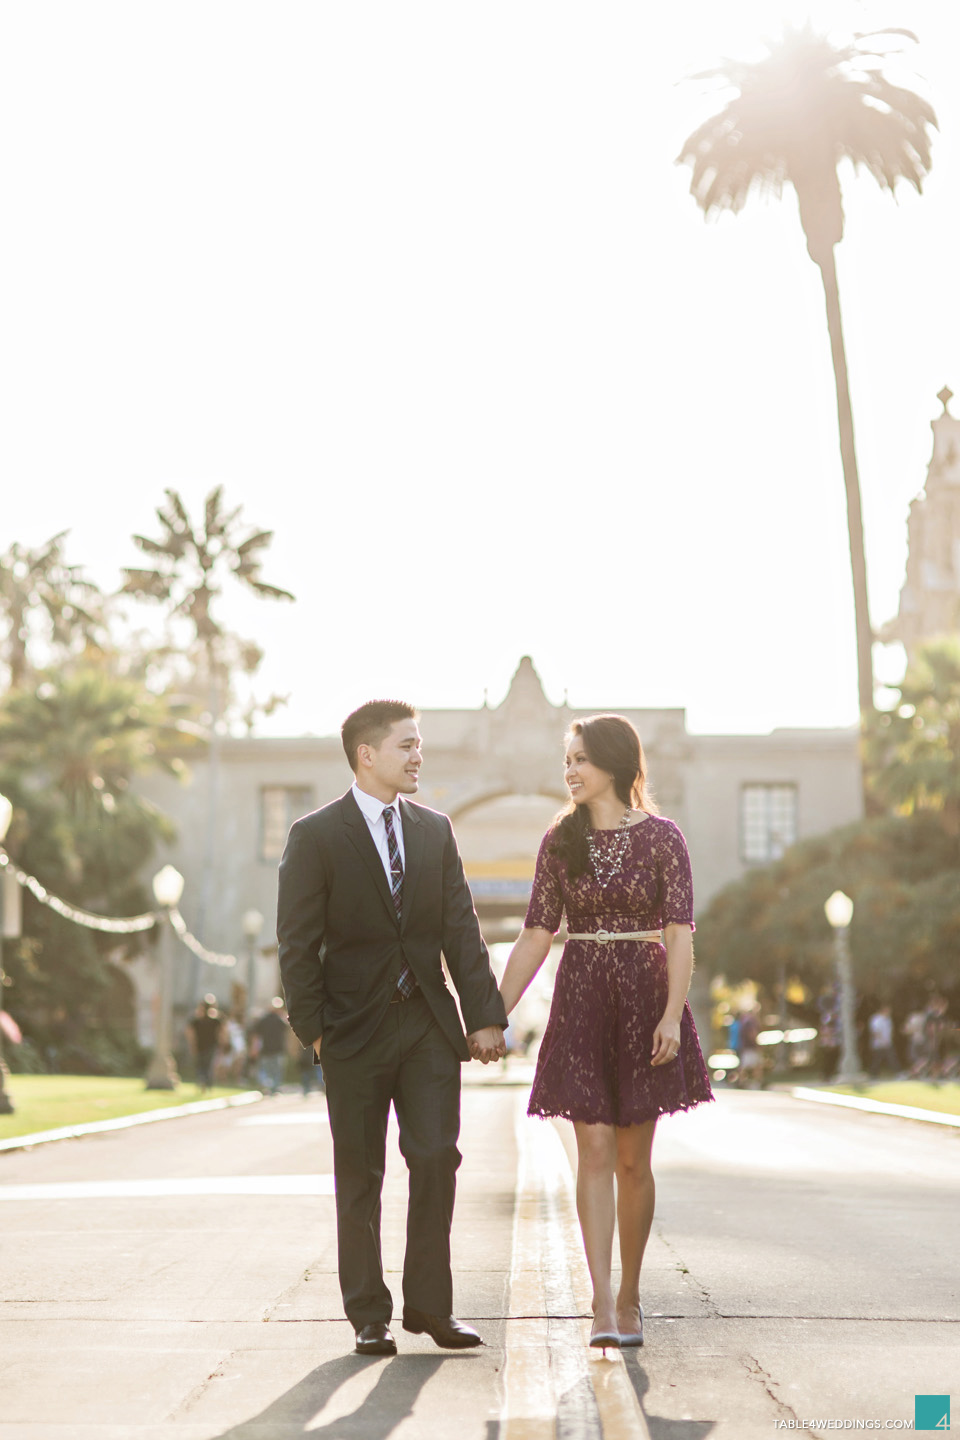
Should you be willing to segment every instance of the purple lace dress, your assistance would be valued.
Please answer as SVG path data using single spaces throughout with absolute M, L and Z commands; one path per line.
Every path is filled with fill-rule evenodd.
M 631 941 L 590 942 L 567 940 L 558 969 L 549 1019 L 540 1049 L 528 1114 L 621 1126 L 644 1122 L 713 1099 L 689 1004 L 683 1006 L 680 1053 L 675 1060 L 653 1068 L 650 1062 L 654 1031 L 662 1017 L 668 994 L 666 950 L 659 942 Z M 657 815 L 631 826 L 622 868 L 602 889 L 591 872 L 570 880 L 565 861 L 550 853 L 551 833 L 541 843 L 525 926 L 557 932 L 566 909 L 568 932 L 657 930 L 670 923 L 688 923 L 694 929 L 691 867 L 683 834 L 673 821 Z M 617 844 L 617 831 L 594 831 L 594 842 L 601 853 Z

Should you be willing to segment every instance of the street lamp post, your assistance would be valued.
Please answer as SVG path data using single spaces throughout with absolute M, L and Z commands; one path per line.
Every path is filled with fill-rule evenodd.
M 263 915 L 254 908 L 244 913 L 241 924 L 248 948 L 247 963 L 247 1011 L 248 1017 L 252 1011 L 255 1000 L 256 980 L 256 943 L 260 936 L 264 921 Z
M 173 954 L 175 939 L 170 913 L 178 904 L 184 888 L 184 877 L 169 863 L 154 876 L 152 884 L 155 899 L 162 912 L 160 923 L 160 983 L 159 1010 L 154 1051 L 146 1077 L 146 1089 L 151 1090 L 173 1090 L 180 1083 L 172 1053 Z
M 824 907 L 827 919 L 834 932 L 835 957 L 840 1003 L 842 1050 L 838 1082 L 847 1084 L 858 1083 L 864 1079 L 860 1066 L 856 1037 L 855 996 L 848 937 L 848 932 L 854 909 L 853 901 L 843 891 L 835 891 L 827 900 Z
M 3 1030 L 0 1024 L 0 1115 L 14 1113 L 14 1107 L 6 1088 L 7 1070 L 4 1057 L 3 1044 Z M 6 869 L 0 875 L 0 1010 L 4 1009 L 4 980 L 3 957 L 4 922 L 4 892 L 7 876 Z M 0 846 L 5 839 L 12 817 L 12 804 L 6 796 L 0 794 Z

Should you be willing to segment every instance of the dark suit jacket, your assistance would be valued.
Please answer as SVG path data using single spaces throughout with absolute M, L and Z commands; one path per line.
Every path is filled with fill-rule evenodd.
M 506 1025 L 506 1015 L 491 969 L 449 817 L 401 798 L 405 867 L 401 918 L 398 922 L 384 867 L 364 817 L 350 791 L 340 799 L 297 821 L 291 829 L 279 869 L 278 937 L 281 974 L 291 1026 L 305 1047 L 322 1037 L 324 1051 L 339 1059 L 356 1054 L 367 1043 L 383 1017 L 403 963 L 409 964 L 437 1021 L 463 1062 L 470 1058 L 456 1006 L 441 968 L 441 951 L 459 996 L 467 1034 L 489 1025 Z

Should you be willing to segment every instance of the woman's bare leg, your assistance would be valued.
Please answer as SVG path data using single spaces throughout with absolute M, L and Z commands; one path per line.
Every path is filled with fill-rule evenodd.
M 635 1333 L 641 1330 L 639 1308 L 639 1280 L 642 1262 L 653 1219 L 655 1203 L 655 1183 L 651 1165 L 651 1153 L 656 1124 L 655 1120 L 641 1124 L 616 1128 L 617 1215 L 621 1260 L 621 1282 L 616 1304 L 619 1328 L 623 1334 Z
M 616 1131 L 613 1126 L 574 1122 L 578 1149 L 577 1206 L 588 1266 L 593 1286 L 594 1331 L 615 1331 L 617 1327 L 611 1280 L 613 1230 L 615 1221 L 614 1176 L 617 1159 Z

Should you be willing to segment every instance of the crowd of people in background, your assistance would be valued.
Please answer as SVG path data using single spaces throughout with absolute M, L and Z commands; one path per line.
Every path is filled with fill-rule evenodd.
M 311 1051 L 303 1050 L 290 1029 L 282 997 L 274 997 L 268 1009 L 245 1020 L 242 1014 L 221 1012 L 214 995 L 208 993 L 198 1005 L 185 1027 L 185 1038 L 197 1085 L 203 1091 L 214 1085 L 231 1086 L 254 1083 L 267 1094 L 276 1095 L 289 1075 L 295 1075 L 305 1097 L 314 1088 L 323 1089 L 322 1071 L 313 1062 Z
M 907 980 L 891 994 L 881 996 L 865 994 L 860 997 L 855 1012 L 859 1066 L 873 1078 L 956 1079 L 960 1074 L 960 985 L 947 992 L 933 986 Z M 823 990 L 819 1002 L 819 1069 L 822 1080 L 832 1080 L 838 1071 L 842 1050 L 842 1036 L 839 998 L 835 986 Z
M 927 978 L 909 977 L 886 994 L 861 994 L 855 1010 L 857 1068 L 872 1078 L 951 1080 L 960 1079 L 960 983 L 949 989 L 939 988 Z M 789 1009 L 783 1028 L 811 1027 L 816 1029 L 816 1040 L 785 1056 L 778 1045 L 758 1038 L 782 1026 L 777 1000 L 767 1008 L 757 999 L 732 1015 L 727 1025 L 726 1048 L 736 1054 L 738 1065 L 728 1073 L 728 1083 L 741 1088 L 763 1087 L 782 1064 L 812 1068 L 823 1082 L 834 1080 L 842 1068 L 843 1040 L 840 998 L 836 985 L 825 986 L 814 1003 Z
M 960 982 L 949 988 L 938 987 L 929 976 L 910 975 L 883 994 L 860 993 L 855 1014 L 858 1068 L 872 1078 L 960 1079 Z M 214 1085 L 233 1086 L 252 1084 L 274 1096 L 284 1083 L 298 1083 L 304 1095 L 323 1088 L 323 1076 L 310 1051 L 302 1048 L 289 1027 L 283 1000 L 276 996 L 266 1009 L 245 1016 L 243 1010 L 221 1011 L 213 994 L 207 994 L 185 1026 L 185 1040 L 196 1083 L 203 1091 Z M 790 1006 L 785 1025 L 816 1028 L 816 1041 L 787 1056 L 779 1045 L 760 1042 L 762 1032 L 780 1027 L 779 1003 L 774 997 L 766 1008 L 760 998 L 744 1005 L 728 1022 L 726 1048 L 735 1052 L 739 1064 L 727 1075 L 727 1082 L 740 1088 L 763 1088 L 784 1063 L 814 1070 L 821 1081 L 830 1082 L 840 1073 L 843 1045 L 840 999 L 837 987 L 831 983 L 802 1007 Z M 524 1054 L 536 1037 L 534 1032 L 515 1038 L 507 1031 L 507 1043 L 514 1054 Z
M 762 1053 L 757 1039 L 762 1029 L 760 1003 L 755 1003 L 734 1015 L 728 1031 L 728 1044 L 735 1053 L 739 1062 L 732 1081 L 738 1088 L 748 1088 L 765 1083 L 767 1071 L 773 1068 L 772 1053 L 769 1061 Z

